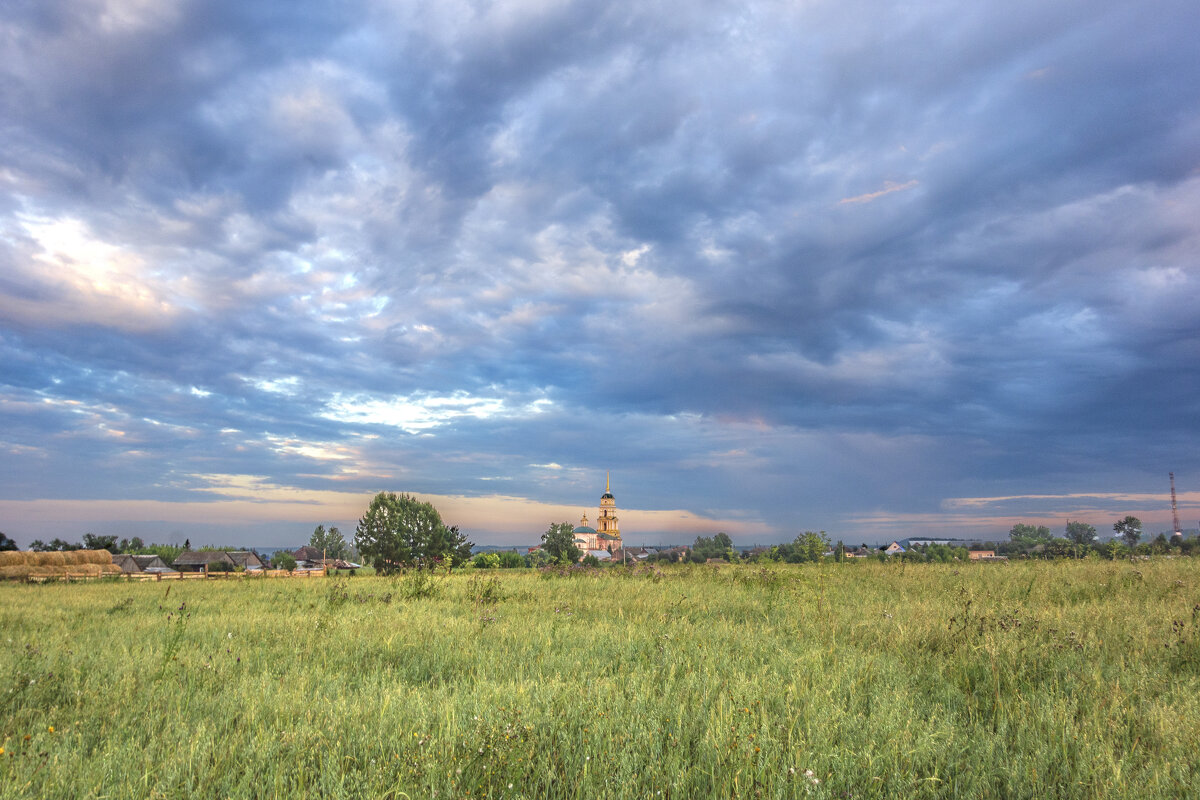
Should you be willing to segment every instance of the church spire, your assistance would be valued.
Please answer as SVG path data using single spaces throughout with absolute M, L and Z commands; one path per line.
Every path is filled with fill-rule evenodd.
M 606 471 L 606 493 L 610 493 L 610 472 Z

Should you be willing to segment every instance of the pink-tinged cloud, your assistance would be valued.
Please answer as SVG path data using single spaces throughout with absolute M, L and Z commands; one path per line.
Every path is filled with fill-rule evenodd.
M 212 501 L 106 500 L 0 500 L 0 518 L 7 520 L 12 532 L 29 539 L 47 532 L 77 537 L 86 529 L 116 523 L 160 523 L 165 527 L 203 524 L 217 527 L 262 524 L 296 524 L 298 536 L 318 523 L 335 524 L 350 532 L 371 501 L 372 493 L 310 490 L 275 484 L 259 476 L 235 475 L 211 475 L 202 491 L 214 495 Z M 418 499 L 434 504 L 447 524 L 456 525 L 477 543 L 515 545 L 536 543 L 551 523 L 564 521 L 578 524 L 583 513 L 594 521 L 597 511 L 594 501 L 573 505 L 545 503 L 514 496 L 492 495 L 475 497 L 413 493 Z M 636 543 L 665 540 L 689 542 L 699 535 L 710 535 L 724 531 L 740 542 L 771 537 L 771 526 L 757 519 L 737 519 L 737 515 L 705 516 L 684 510 L 618 509 L 622 532 L 628 541 Z M 26 536 L 23 530 L 38 531 Z
M 868 203 L 888 194 L 906 190 L 913 188 L 919 185 L 919 181 L 915 179 L 900 184 L 890 181 L 885 181 L 884 188 L 880 190 L 873 192 L 851 197 L 843 198 L 839 201 L 839 205 L 852 204 Z

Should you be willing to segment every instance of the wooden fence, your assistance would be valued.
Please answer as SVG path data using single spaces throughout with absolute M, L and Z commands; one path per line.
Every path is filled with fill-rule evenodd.
M 261 570 L 238 572 L 183 572 L 161 573 L 116 573 L 101 575 L 67 573 L 55 575 L 38 575 L 28 576 L 22 579 L 31 582 L 41 583 L 59 581 L 95 580 L 106 578 L 114 578 L 139 582 L 148 581 L 226 579 L 295 578 L 326 577 L 326 568 L 310 570 L 297 570 L 290 572 L 286 570 Z
M 326 568 L 307 570 L 295 570 L 290 572 L 286 570 L 257 570 L 238 572 L 222 572 L 216 571 L 160 573 L 131 573 L 122 575 L 127 579 L 137 581 L 228 579 L 238 580 L 245 579 L 274 578 L 297 578 L 326 577 Z

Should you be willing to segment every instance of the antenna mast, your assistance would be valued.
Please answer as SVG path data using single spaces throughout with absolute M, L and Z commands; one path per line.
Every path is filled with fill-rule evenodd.
M 1169 472 L 1171 492 L 1171 504 L 1173 516 L 1173 521 L 1174 527 L 1173 538 L 1177 537 L 1182 539 L 1182 532 L 1177 510 L 1176 494 L 1174 478 L 1173 472 Z

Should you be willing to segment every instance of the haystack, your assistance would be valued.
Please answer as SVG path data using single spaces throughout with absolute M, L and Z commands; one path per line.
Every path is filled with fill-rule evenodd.
M 89 564 L 100 565 L 113 563 L 112 555 L 106 550 L 78 550 L 63 553 L 67 565 L 80 564 Z
M 62 567 L 66 565 L 66 558 L 64 553 L 60 552 L 35 552 L 28 554 L 27 563 L 36 566 L 51 566 Z
M 20 579 L 61 577 L 66 575 L 96 577 L 121 574 L 121 568 L 112 562 L 112 555 L 106 550 L 81 550 L 61 552 L 20 552 L 6 551 L 0 552 L 0 579 Z

